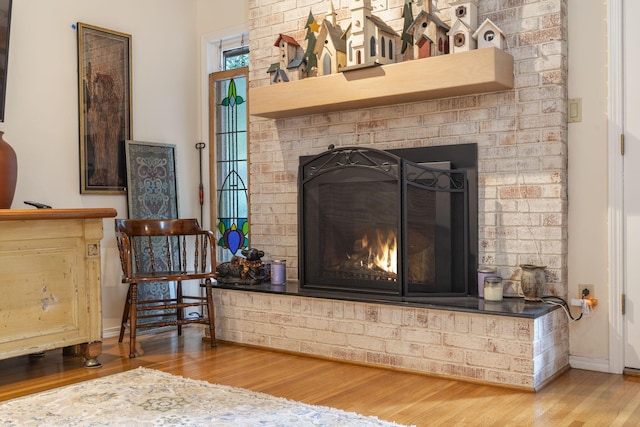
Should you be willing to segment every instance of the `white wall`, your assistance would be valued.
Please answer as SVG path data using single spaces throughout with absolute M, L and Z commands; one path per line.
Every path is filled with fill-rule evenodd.
M 608 355 L 609 293 L 607 254 L 608 230 L 607 111 L 607 0 L 568 0 L 569 98 L 582 98 L 582 121 L 568 125 L 569 216 L 569 247 L 568 251 L 569 297 L 578 297 L 578 284 L 594 284 L 598 305 L 593 315 L 571 324 L 570 330 L 571 366 L 607 370 Z M 578 315 L 579 311 L 574 310 L 574 316 Z
M 28 208 L 22 201 L 36 200 L 61 208 L 114 207 L 120 217 L 127 217 L 126 197 L 122 195 L 81 195 L 79 191 L 79 145 L 77 51 L 76 32 L 72 27 L 77 21 L 132 35 L 132 94 L 133 136 L 135 140 L 176 144 L 179 208 L 181 217 L 197 217 L 199 213 L 198 192 L 198 153 L 193 144 L 201 140 L 200 33 L 209 32 L 235 19 L 248 23 L 245 9 L 217 0 L 19 0 L 13 1 L 5 119 L 0 125 L 6 139 L 16 151 L 18 159 L 18 181 L 12 208 Z M 108 330 L 118 328 L 126 288 L 120 282 L 120 267 L 113 232 L 113 220 L 105 220 L 104 227 L 102 274 L 104 328 Z

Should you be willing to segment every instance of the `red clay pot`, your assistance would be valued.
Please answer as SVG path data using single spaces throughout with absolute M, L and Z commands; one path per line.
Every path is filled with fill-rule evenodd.
M 0 209 L 10 209 L 14 196 L 17 179 L 17 159 L 16 154 L 12 147 L 3 139 L 4 132 L 0 131 Z

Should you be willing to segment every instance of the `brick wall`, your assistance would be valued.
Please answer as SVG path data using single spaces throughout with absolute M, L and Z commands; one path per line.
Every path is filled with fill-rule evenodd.
M 535 319 L 499 316 L 410 307 L 354 302 L 222 289 L 215 289 L 214 294 L 216 317 L 216 336 L 221 340 L 347 361 L 473 381 L 537 390 L 556 374 L 568 366 L 568 320 L 561 309 Z
M 348 111 L 275 120 L 252 117 L 250 125 L 250 161 L 251 241 L 253 246 L 264 248 L 269 256 L 287 259 L 288 279 L 297 279 L 297 169 L 299 156 L 317 154 L 330 146 L 363 146 L 380 149 L 456 144 L 473 142 L 479 145 L 479 247 L 480 263 L 497 267 L 500 275 L 505 278 L 505 293 L 515 295 L 519 293 L 520 263 L 542 264 L 547 266 L 547 294 L 567 295 L 567 143 L 566 110 L 567 86 L 566 0 L 479 0 L 479 21 L 490 18 L 507 35 L 508 51 L 515 59 L 515 90 Z M 269 84 L 267 70 L 277 57 L 277 49 L 273 45 L 279 33 L 289 34 L 304 43 L 304 26 L 310 10 L 319 21 L 328 10 L 329 2 L 324 0 L 250 0 L 250 88 Z M 401 10 L 404 0 L 382 0 L 389 9 L 378 15 L 399 31 L 402 25 Z M 345 29 L 348 16 L 348 0 L 333 0 L 340 21 Z M 442 19 L 448 19 L 447 1 L 434 1 L 434 11 L 443 7 Z M 430 78 L 426 69 L 425 74 L 416 78 Z

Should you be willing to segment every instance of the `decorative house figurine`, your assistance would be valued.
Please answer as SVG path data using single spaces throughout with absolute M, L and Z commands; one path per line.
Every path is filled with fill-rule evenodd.
M 280 63 L 273 63 L 267 71 L 271 75 L 270 82 L 272 84 L 276 84 L 285 82 L 289 82 L 289 79 L 287 75 L 286 71 L 280 68 Z
M 423 2 L 424 10 L 420 11 L 407 31 L 413 35 L 414 43 L 413 50 L 414 48 L 413 58 L 416 59 L 447 54 L 449 53 L 449 39 L 447 35 L 450 28 L 445 24 L 436 16 L 431 13 L 431 0 Z
M 342 36 L 344 32 L 340 26 L 336 23 L 336 13 L 332 2 L 330 2 L 330 8 L 320 28 L 319 34 L 316 41 L 314 52 L 317 57 L 318 63 L 317 76 L 334 74 L 339 72 L 339 70 L 347 65 L 346 54 L 346 43 Z
M 504 34 L 490 19 L 486 19 L 477 29 L 473 36 L 477 41 L 477 46 L 479 49 L 489 47 L 495 47 L 502 50 L 506 49 L 506 38 Z
M 400 35 L 389 25 L 373 13 L 374 5 L 379 9 L 386 4 L 386 0 L 349 0 L 350 22 L 345 32 L 337 22 L 337 14 L 332 0 L 329 0 L 329 9 L 321 24 L 317 22 L 310 11 L 306 24 L 306 50 L 291 36 L 279 34 L 274 46 L 279 47 L 279 61 L 266 70 L 271 76 L 271 84 L 298 80 L 307 77 L 323 76 L 365 67 L 468 51 L 478 48 L 495 47 L 503 50 L 506 46 L 506 38 L 503 32 L 488 18 L 478 27 L 478 0 L 451 0 L 449 6 L 451 13 L 451 27 L 444 23 L 432 10 L 433 0 L 405 0 L 402 15 L 404 20 Z M 413 18 L 416 9 L 419 13 Z
M 304 51 L 297 41 L 291 36 L 280 34 L 273 46 L 279 47 L 280 58 L 277 69 L 273 63 L 268 72 L 272 73 L 272 83 L 276 83 L 282 81 L 293 81 L 301 79 L 305 70 Z M 282 76 L 283 72 L 287 76 Z
M 365 65 L 396 63 L 396 56 L 395 51 L 400 39 L 399 35 L 391 27 L 376 16 L 372 15 L 371 0 L 350 0 L 349 5 L 351 13 L 351 22 L 344 34 L 347 54 L 347 68 Z
M 450 46 L 452 53 L 468 51 L 475 49 L 477 45 L 476 40 L 473 35 L 477 27 L 477 18 L 478 4 L 476 0 L 468 0 L 466 1 L 455 1 L 450 3 L 452 18 L 452 23 L 451 28 L 448 34 L 449 38 Z

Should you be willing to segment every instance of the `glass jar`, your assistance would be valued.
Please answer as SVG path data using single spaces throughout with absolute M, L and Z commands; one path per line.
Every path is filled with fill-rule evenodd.
M 502 278 L 497 276 L 493 276 L 484 278 L 484 299 L 487 301 L 503 301 L 503 291 Z
M 483 299 L 484 295 L 484 281 L 486 277 L 496 276 L 496 269 L 491 267 L 483 267 L 478 269 L 478 296 Z
M 271 283 L 277 285 L 285 284 L 286 280 L 286 260 L 272 260 L 271 263 Z

